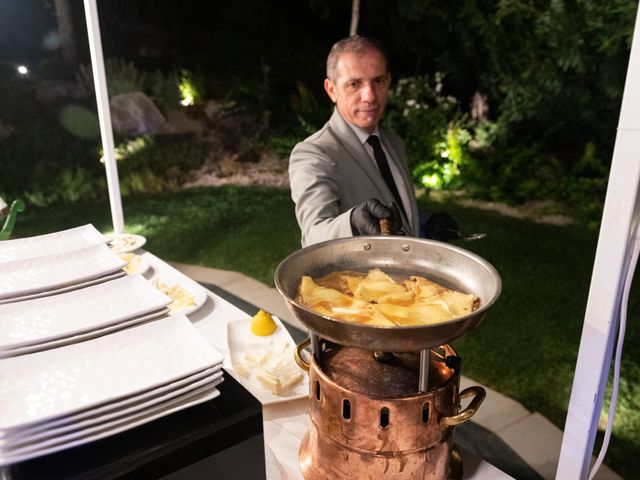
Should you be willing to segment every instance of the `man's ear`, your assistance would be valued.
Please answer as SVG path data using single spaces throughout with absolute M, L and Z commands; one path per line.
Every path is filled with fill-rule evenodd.
M 335 104 L 337 100 L 337 96 L 335 90 L 335 86 L 333 82 L 327 78 L 326 78 L 324 82 L 324 88 L 326 92 L 333 102 Z

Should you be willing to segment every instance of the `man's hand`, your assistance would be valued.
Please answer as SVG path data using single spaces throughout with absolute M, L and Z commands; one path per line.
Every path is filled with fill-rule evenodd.
M 459 227 L 456 221 L 448 214 L 444 212 L 438 212 L 429 215 L 424 226 L 424 234 L 426 239 L 432 239 L 444 242 L 460 237 Z
M 383 205 L 378 199 L 371 198 L 354 208 L 351 213 L 350 219 L 352 232 L 354 236 L 363 235 L 381 235 L 380 224 L 380 219 L 387 219 L 391 220 L 391 226 L 392 234 L 401 234 L 402 220 L 398 207 L 393 203 L 388 206 Z

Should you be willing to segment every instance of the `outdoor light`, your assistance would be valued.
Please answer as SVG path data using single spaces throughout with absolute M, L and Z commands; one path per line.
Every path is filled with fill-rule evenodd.
M 198 88 L 194 82 L 192 73 L 185 69 L 180 71 L 180 80 L 178 86 L 180 94 L 180 104 L 184 106 L 190 106 L 195 104 L 196 100 L 200 97 L 200 93 L 198 90 Z
M 441 180 L 437 174 L 433 174 L 429 175 L 424 175 L 421 179 L 421 183 L 426 187 L 433 188 L 437 188 L 442 183 Z
M 180 101 L 181 105 L 186 106 L 190 106 L 194 104 L 194 100 L 192 96 L 187 94 L 187 95 L 183 96 L 185 97 Z
M 18 73 L 22 75 L 26 75 L 27 74 L 29 70 L 28 69 L 25 65 L 19 65 L 17 68 Z

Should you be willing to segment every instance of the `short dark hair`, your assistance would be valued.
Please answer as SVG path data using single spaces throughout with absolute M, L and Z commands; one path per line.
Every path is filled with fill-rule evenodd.
M 381 44 L 377 41 L 367 37 L 356 35 L 352 35 L 336 42 L 332 47 L 327 57 L 326 74 L 328 79 L 335 81 L 336 70 L 338 61 L 341 55 L 345 53 L 354 53 L 358 55 L 362 55 L 369 50 L 376 50 L 382 54 L 386 66 L 388 67 L 388 61 L 386 53 Z

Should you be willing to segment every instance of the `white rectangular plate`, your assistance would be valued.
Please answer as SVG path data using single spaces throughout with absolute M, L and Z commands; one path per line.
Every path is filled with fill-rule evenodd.
M 25 346 L 47 342 L 100 329 L 159 310 L 166 306 L 171 300 L 162 294 L 140 275 L 124 276 L 123 277 L 79 290 L 25 301 L 0 305 L 0 350 L 7 350 Z
M 168 315 L 168 308 L 162 310 L 130 319 L 102 328 L 74 335 L 62 337 L 57 339 L 40 343 L 23 346 L 11 349 L 0 350 L 0 359 L 33 353 L 66 346 L 76 343 L 88 340 L 141 324 L 148 321 L 160 320 Z
M 182 387 L 147 399 L 139 402 L 133 400 L 117 409 L 113 409 L 104 413 L 88 416 L 83 419 L 75 419 L 64 424 L 37 431 L 32 430 L 13 435 L 0 440 L 3 451 L 9 454 L 11 450 L 21 449 L 30 444 L 56 441 L 63 435 L 77 434 L 114 420 L 121 420 L 131 416 L 143 413 L 157 406 L 172 400 L 196 393 L 200 393 L 204 389 L 211 389 L 222 382 L 222 372 L 218 372 L 215 377 L 207 377 Z
M 115 420 L 86 430 L 80 434 L 59 437 L 55 442 L 40 445 L 36 444 L 24 449 L 15 451 L 8 455 L 0 454 L 0 466 L 8 465 L 78 446 L 110 436 L 133 428 L 182 410 L 216 398 L 221 393 L 215 388 L 208 388 L 202 392 L 169 401 L 164 404 L 124 419 Z
M 250 328 L 251 318 L 229 322 L 227 326 L 227 340 L 231 365 L 226 367 L 230 374 L 249 391 L 264 405 L 307 397 L 309 393 L 308 375 L 296 365 L 293 354 L 296 349 L 296 345 L 278 317 L 272 316 L 277 326 L 276 331 L 270 335 L 265 337 L 253 335 Z M 290 360 L 292 367 L 300 371 L 303 376 L 301 380 L 281 395 L 274 394 L 257 380 L 253 372 L 248 376 L 239 374 L 237 366 L 245 362 L 244 357 L 246 353 L 252 354 L 257 352 L 266 351 L 272 348 L 277 348 L 285 343 L 288 347 L 287 351 L 290 355 Z
M 89 280 L 39 292 L 13 297 L 9 297 L 4 299 L 0 299 L 0 305 L 4 304 L 13 303 L 39 298 L 56 295 L 67 292 L 84 288 L 89 286 L 98 284 L 113 280 L 124 276 L 125 274 L 124 270 L 119 270 L 115 272 Z
M 23 437 L 67 425 L 74 422 L 80 422 L 89 418 L 108 414 L 139 403 L 150 401 L 151 399 L 163 396 L 171 392 L 181 390 L 188 386 L 207 378 L 217 381 L 221 381 L 222 371 L 222 364 L 218 365 L 185 377 L 159 387 L 155 388 L 114 401 L 97 406 L 87 408 L 76 413 L 59 417 L 40 423 L 27 426 L 24 428 L 16 430 L 0 431 L 0 442 L 17 437 Z
M 109 240 L 90 224 L 85 225 L 66 230 L 38 236 L 10 240 L 0 241 L 0 264 L 7 262 L 22 260 L 63 253 L 97 244 L 105 244 Z
M 120 270 L 126 263 L 110 251 L 106 244 L 99 244 L 65 253 L 19 261 L 9 262 L 2 264 L 2 275 L 0 275 L 0 299 L 6 299 L 54 289 L 76 284 L 103 276 Z
M 89 407 L 93 407 L 169 383 L 183 377 L 211 367 L 223 361 L 223 356 L 212 347 L 195 329 L 185 316 L 170 316 L 160 321 L 153 321 L 104 336 L 64 347 L 2 360 L 0 366 L 0 430 L 10 430 L 45 421 L 59 416 L 72 414 Z

